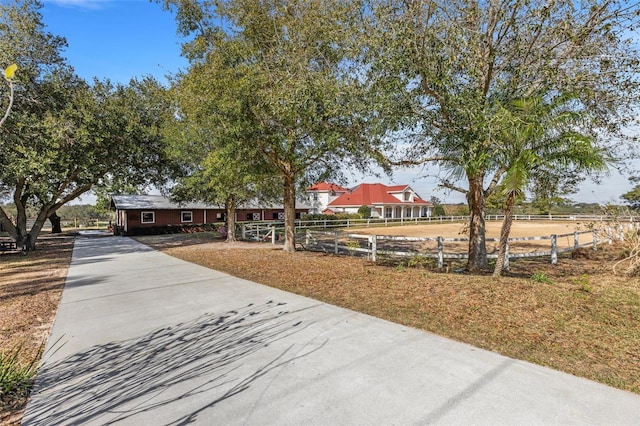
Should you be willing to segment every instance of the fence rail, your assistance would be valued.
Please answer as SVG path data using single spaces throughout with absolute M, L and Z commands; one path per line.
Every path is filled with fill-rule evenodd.
M 305 249 L 309 250 L 329 252 L 336 254 L 358 254 L 366 256 L 375 262 L 380 256 L 409 257 L 419 256 L 428 258 L 437 259 L 437 266 L 440 268 L 444 267 L 445 260 L 458 259 L 468 259 L 468 253 L 445 252 L 445 245 L 450 246 L 454 243 L 468 243 L 468 238 L 420 237 L 408 237 L 352 234 L 336 231 L 317 231 L 307 230 L 304 235 Z M 582 247 L 592 247 L 595 251 L 599 243 L 603 242 L 604 238 L 600 238 L 602 231 L 598 229 L 567 234 L 544 236 L 510 238 L 507 247 L 507 259 L 531 257 L 551 256 L 551 264 L 556 264 L 560 253 L 572 251 Z M 514 252 L 510 250 L 514 243 L 532 241 L 543 241 L 550 240 L 550 250 L 527 252 Z M 558 247 L 558 238 L 573 237 L 573 245 L 566 247 Z M 436 243 L 436 250 L 426 251 L 420 248 L 419 243 Z M 589 242 L 580 241 L 580 235 L 593 235 Z M 385 244 L 385 242 L 413 243 L 413 248 L 406 245 Z M 498 238 L 487 238 L 486 242 L 498 242 Z M 487 258 L 497 258 L 497 253 L 489 253 Z M 613 239 L 605 238 L 611 243 Z
M 111 221 L 107 219 L 75 218 L 69 219 L 61 218 L 61 228 L 107 228 Z M 49 220 L 46 220 L 43 226 L 43 230 L 51 230 L 51 224 Z M 29 229 L 35 224 L 35 219 L 27 219 L 27 229 Z
M 391 226 L 438 223 L 469 222 L 470 216 L 448 216 L 426 217 L 398 218 L 341 219 L 301 220 L 295 220 L 296 229 L 324 229 L 370 227 Z M 618 222 L 623 223 L 635 223 L 640 222 L 640 217 L 631 215 L 625 216 L 590 215 L 513 215 L 514 221 L 556 221 L 602 223 Z M 242 226 L 254 233 L 256 229 L 264 229 L 273 227 L 277 229 L 284 228 L 284 221 L 252 221 L 242 223 Z M 485 220 L 490 221 L 500 221 L 504 220 L 504 215 L 486 215 Z
M 446 260 L 469 258 L 466 250 L 469 238 L 419 237 L 389 236 L 349 233 L 338 230 L 321 230 L 299 226 L 296 231 L 298 241 L 304 241 L 304 249 L 309 250 L 322 251 L 331 253 L 366 256 L 376 262 L 379 256 L 410 257 L 418 256 L 435 259 L 439 268 L 443 267 Z M 631 217 L 626 225 L 621 224 L 583 231 L 576 231 L 571 233 L 529 237 L 512 237 L 508 239 L 505 267 L 508 267 L 509 259 L 549 256 L 553 265 L 557 263 L 559 254 L 572 251 L 584 247 L 590 247 L 597 251 L 598 244 L 605 242 L 612 244 L 613 240 L 623 240 L 626 230 L 636 230 L 640 228 L 637 218 Z M 275 245 L 283 228 L 277 226 L 277 223 L 245 223 L 242 227 L 242 238 L 270 242 Z M 548 249 L 537 247 L 532 251 L 523 251 L 524 244 L 549 240 Z M 567 244 L 563 246 L 559 245 L 559 240 L 567 238 Z M 486 242 L 499 242 L 498 238 L 487 238 Z M 497 258 L 497 253 L 488 253 L 487 258 Z

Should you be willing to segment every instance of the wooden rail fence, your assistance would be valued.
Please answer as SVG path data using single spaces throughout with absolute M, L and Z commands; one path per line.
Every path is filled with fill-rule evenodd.
M 340 254 L 352 254 L 359 253 L 366 256 L 375 262 L 380 255 L 402 257 L 411 257 L 418 256 L 437 259 L 437 266 L 442 269 L 447 259 L 468 259 L 468 253 L 445 252 L 445 246 L 463 243 L 468 244 L 469 238 L 420 237 L 409 237 L 350 234 L 340 232 L 318 231 L 308 230 L 305 234 L 305 249 L 310 250 L 318 250 Z M 557 264 L 559 254 L 572 251 L 582 247 L 590 247 L 596 251 L 599 244 L 605 242 L 612 244 L 614 239 L 623 240 L 625 228 L 620 226 L 561 234 L 554 234 L 547 236 L 523 237 L 515 237 L 509 238 L 505 267 L 508 267 L 509 259 L 549 256 L 552 264 Z M 380 247 L 384 242 L 401 242 L 412 243 L 417 246 L 418 243 L 435 242 L 436 246 L 436 251 L 424 251 L 416 247 L 410 250 L 396 250 L 392 247 Z M 511 248 L 523 243 L 532 241 L 549 241 L 549 250 L 538 250 L 526 252 L 514 252 Z M 573 243 L 560 248 L 558 241 L 563 238 L 573 239 Z M 497 258 L 497 253 L 488 253 L 487 258 Z M 498 242 L 498 238 L 486 238 L 487 242 Z M 587 241 L 581 240 L 580 236 L 592 236 Z M 627 229 L 637 229 L 636 224 L 630 224 Z M 347 240 L 358 241 L 357 245 Z M 332 241 L 327 241 L 328 236 Z
M 304 241 L 304 249 L 339 254 L 366 256 L 373 261 L 377 261 L 380 256 L 411 257 L 419 256 L 436 259 L 439 267 L 443 267 L 446 259 L 467 259 L 468 238 L 386 236 L 349 233 L 338 230 L 317 230 L 302 227 L 296 229 L 296 238 L 298 242 Z M 596 229 L 544 236 L 524 237 L 512 237 L 508 239 L 506 265 L 508 267 L 509 259 L 549 256 L 552 264 L 557 264 L 559 254 L 572 251 L 582 247 L 590 247 L 596 251 L 599 244 L 605 242 L 611 244 L 615 240 L 623 240 L 626 230 L 636 230 L 640 228 L 640 222 L 630 220 L 628 223 Z M 242 238 L 276 244 L 281 241 L 282 228 L 275 223 L 248 223 L 242 225 Z M 522 246 L 528 242 L 548 241 L 547 249 L 522 252 Z M 486 242 L 499 243 L 498 238 L 487 238 Z M 459 249 L 455 251 L 446 251 L 445 246 L 449 249 L 457 245 Z M 487 258 L 497 258 L 497 253 L 488 253 Z M 567 244 L 560 246 L 558 241 L 567 238 Z M 434 248 L 424 248 L 429 244 Z M 511 250 L 517 247 L 521 250 Z

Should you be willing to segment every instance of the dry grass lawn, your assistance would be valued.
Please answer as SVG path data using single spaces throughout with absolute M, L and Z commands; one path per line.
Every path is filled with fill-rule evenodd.
M 13 252 L 0 253 L 0 352 L 6 353 L 21 344 L 23 348 L 21 352 L 22 363 L 27 364 L 32 358 L 40 356 L 39 352 L 45 341 L 53 324 L 72 254 L 73 238 L 65 238 L 47 239 L 39 240 L 36 252 L 31 252 L 26 256 Z M 0 424 L 19 424 L 26 402 L 26 398 L 10 398 L 0 395 Z

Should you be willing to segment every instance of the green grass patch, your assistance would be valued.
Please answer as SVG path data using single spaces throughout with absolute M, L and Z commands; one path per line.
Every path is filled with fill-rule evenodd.
M 33 386 L 38 367 L 38 362 L 41 355 L 42 346 L 35 355 L 27 355 L 24 344 L 20 344 L 7 351 L 0 352 L 0 397 L 3 407 L 16 405 L 16 401 L 21 401 L 29 395 L 30 391 Z

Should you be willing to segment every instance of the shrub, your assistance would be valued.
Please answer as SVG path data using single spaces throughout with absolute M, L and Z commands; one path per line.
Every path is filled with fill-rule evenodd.
M 147 235 L 158 235 L 184 233 L 196 233 L 210 231 L 217 231 L 219 224 L 182 224 L 180 225 L 173 225 L 137 227 L 129 230 L 130 231 L 126 234 L 130 236 Z
M 435 204 L 433 210 L 432 216 L 437 217 L 442 216 L 446 216 L 446 214 L 445 210 L 443 206 L 439 204 Z
M 366 205 L 362 205 L 358 210 L 358 214 L 361 218 L 366 219 L 370 218 L 371 214 L 371 209 L 370 207 Z

